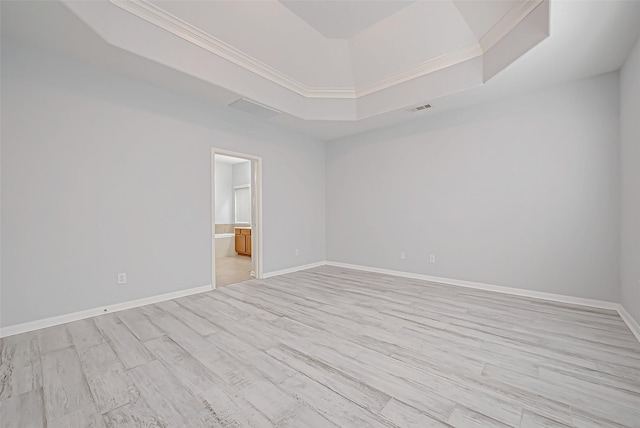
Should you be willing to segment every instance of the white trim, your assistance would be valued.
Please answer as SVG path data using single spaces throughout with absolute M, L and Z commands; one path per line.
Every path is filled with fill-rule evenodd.
M 640 343 L 640 325 L 627 311 L 622 304 L 610 302 L 535 291 L 453 279 L 371 267 L 330 261 L 322 261 L 262 274 L 263 279 L 326 265 L 421 280 L 470 288 L 479 289 L 513 295 L 598 308 L 615 310 Z M 27 332 L 114 312 L 174 299 L 213 290 L 212 285 L 198 287 L 100 307 L 11 326 L 0 328 L 0 338 Z
M 211 240 L 211 278 L 212 289 L 216 289 L 216 254 L 215 231 L 216 222 L 215 221 L 215 213 L 216 209 L 215 202 L 215 172 L 216 166 L 215 153 L 212 148 L 210 152 L 211 162 L 210 178 L 211 194 L 210 208 L 211 212 L 211 235 L 213 236 Z
M 622 304 L 612 302 L 536 291 L 468 281 L 445 278 L 407 272 L 336 262 L 328 261 L 324 263 L 329 266 L 333 266 L 384 274 L 445 284 L 490 291 L 506 294 L 572 304 L 603 309 L 615 310 L 631 331 L 636 338 L 640 343 L 640 326 L 636 320 L 628 313 Z
M 461 63 L 483 55 L 482 47 L 476 42 L 467 46 L 460 48 L 424 62 L 410 69 L 399 72 L 370 84 L 355 89 L 355 98 L 362 97 L 397 85 Z
M 617 309 L 619 314 L 623 320 L 640 343 L 640 325 L 627 311 L 621 303 Z
M 546 0 L 520 0 L 477 42 L 432 59 L 410 69 L 399 72 L 387 77 L 360 87 L 315 87 L 309 86 L 255 58 L 168 12 L 147 0 L 108 0 L 114 5 L 144 20 L 208 51 L 282 87 L 307 98 L 352 99 L 365 96 L 480 56 L 503 38 L 540 4 Z
M 213 289 L 211 285 L 207 285 L 198 287 L 182 290 L 114 304 L 62 315 L 52 317 L 15 325 L 0 328 L 0 337 L 5 337 L 62 324 L 105 314 L 115 312 L 151 304 L 209 291 Z
M 264 279 L 285 274 L 292 273 L 299 271 L 313 268 L 323 266 L 328 263 L 324 261 L 320 261 L 322 262 L 317 262 L 309 264 L 297 266 L 290 268 L 280 270 L 266 273 L 262 274 Z
M 252 197 L 256 199 L 251 203 L 254 203 L 256 208 L 255 219 L 252 212 L 252 233 L 252 255 L 257 249 L 257 257 L 252 257 L 255 261 L 252 266 L 252 270 L 253 276 L 257 279 L 262 279 L 263 275 L 263 262 L 264 258 L 263 245 L 263 194 L 262 157 L 256 157 L 252 159 L 251 169 L 253 186 Z M 254 235 L 257 235 L 257 243 L 255 238 L 254 240 Z M 253 232 L 257 228 L 257 234 Z
M 445 284 L 496 292 L 524 297 L 528 297 L 559 302 L 612 310 L 618 310 L 620 304 L 612 302 L 577 297 L 515 288 L 448 278 L 438 277 L 420 274 L 357 265 L 328 261 L 327 265 L 384 274 Z
M 188 23 L 150 2 L 146 0 L 109 0 L 112 4 L 134 15 L 214 54 L 281 86 L 306 97 L 331 98 L 355 98 L 355 92 L 353 88 L 312 88 L 307 86 L 288 75 L 239 50 L 223 41 Z
M 422 63 L 408 70 L 402 71 L 363 87 L 355 89 L 356 97 L 362 97 L 426 75 L 442 69 L 450 67 L 483 55 L 502 39 L 536 8 L 545 0 L 521 0 L 510 9 L 479 41 L 447 53 Z

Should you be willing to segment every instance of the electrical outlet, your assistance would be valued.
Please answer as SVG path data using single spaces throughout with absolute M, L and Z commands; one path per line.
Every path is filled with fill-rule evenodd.
M 435 264 L 436 262 L 436 256 L 434 255 L 430 255 L 429 258 L 430 263 Z
M 300 251 L 299 249 L 295 249 L 295 256 L 299 256 L 300 252 Z
M 117 276 L 117 285 L 121 285 L 126 284 L 127 280 L 127 278 L 126 273 L 118 273 Z
M 405 252 L 400 252 L 400 258 L 401 260 L 405 260 L 406 259 L 406 255 Z

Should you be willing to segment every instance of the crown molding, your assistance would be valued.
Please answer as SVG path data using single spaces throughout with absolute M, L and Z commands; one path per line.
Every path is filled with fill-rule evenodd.
M 108 0 L 111 4 L 214 54 L 231 62 L 259 76 L 306 98 L 341 99 L 353 99 L 375 93 L 480 56 L 492 47 L 503 38 L 532 11 L 545 0 L 521 0 L 493 27 L 477 42 L 424 62 L 419 65 L 361 87 L 351 87 L 337 88 L 308 86 L 288 75 L 266 64 L 252 56 L 207 33 L 146 0 Z
M 432 73 L 455 65 L 477 57 L 483 54 L 480 44 L 477 42 L 429 60 L 422 63 L 410 69 L 397 73 L 378 81 L 356 89 L 356 97 L 362 97 L 397 85 Z
M 205 32 L 159 7 L 146 0 L 108 0 L 114 5 L 146 21 L 214 54 L 254 73 L 283 87 L 306 97 L 317 98 L 355 98 L 355 90 L 351 88 L 315 88 L 309 87 L 284 73 L 237 49 L 223 41 Z
M 422 63 L 415 67 L 395 74 L 371 84 L 356 89 L 356 97 L 365 96 L 426 75 L 480 56 L 486 52 L 502 39 L 539 5 L 546 0 L 521 0 L 510 9 L 479 41 Z

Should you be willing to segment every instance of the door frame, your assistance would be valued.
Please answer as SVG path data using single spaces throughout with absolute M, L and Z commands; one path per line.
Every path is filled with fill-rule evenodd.
M 215 244 L 215 154 L 247 159 L 251 162 L 251 186 L 252 208 L 251 228 L 252 242 L 252 272 L 256 279 L 263 279 L 263 255 L 262 210 L 262 157 L 211 147 L 211 225 L 212 229 L 211 238 L 212 274 L 212 289 L 216 288 Z

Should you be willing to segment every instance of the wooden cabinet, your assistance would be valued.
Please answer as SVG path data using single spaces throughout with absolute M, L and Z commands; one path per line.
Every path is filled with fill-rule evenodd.
M 246 240 L 245 236 L 240 234 L 236 234 L 235 237 L 235 251 L 239 254 L 244 254 L 246 251 Z
M 252 245 L 251 240 L 251 228 L 235 228 L 235 251 L 240 255 L 251 256 L 251 249 Z

